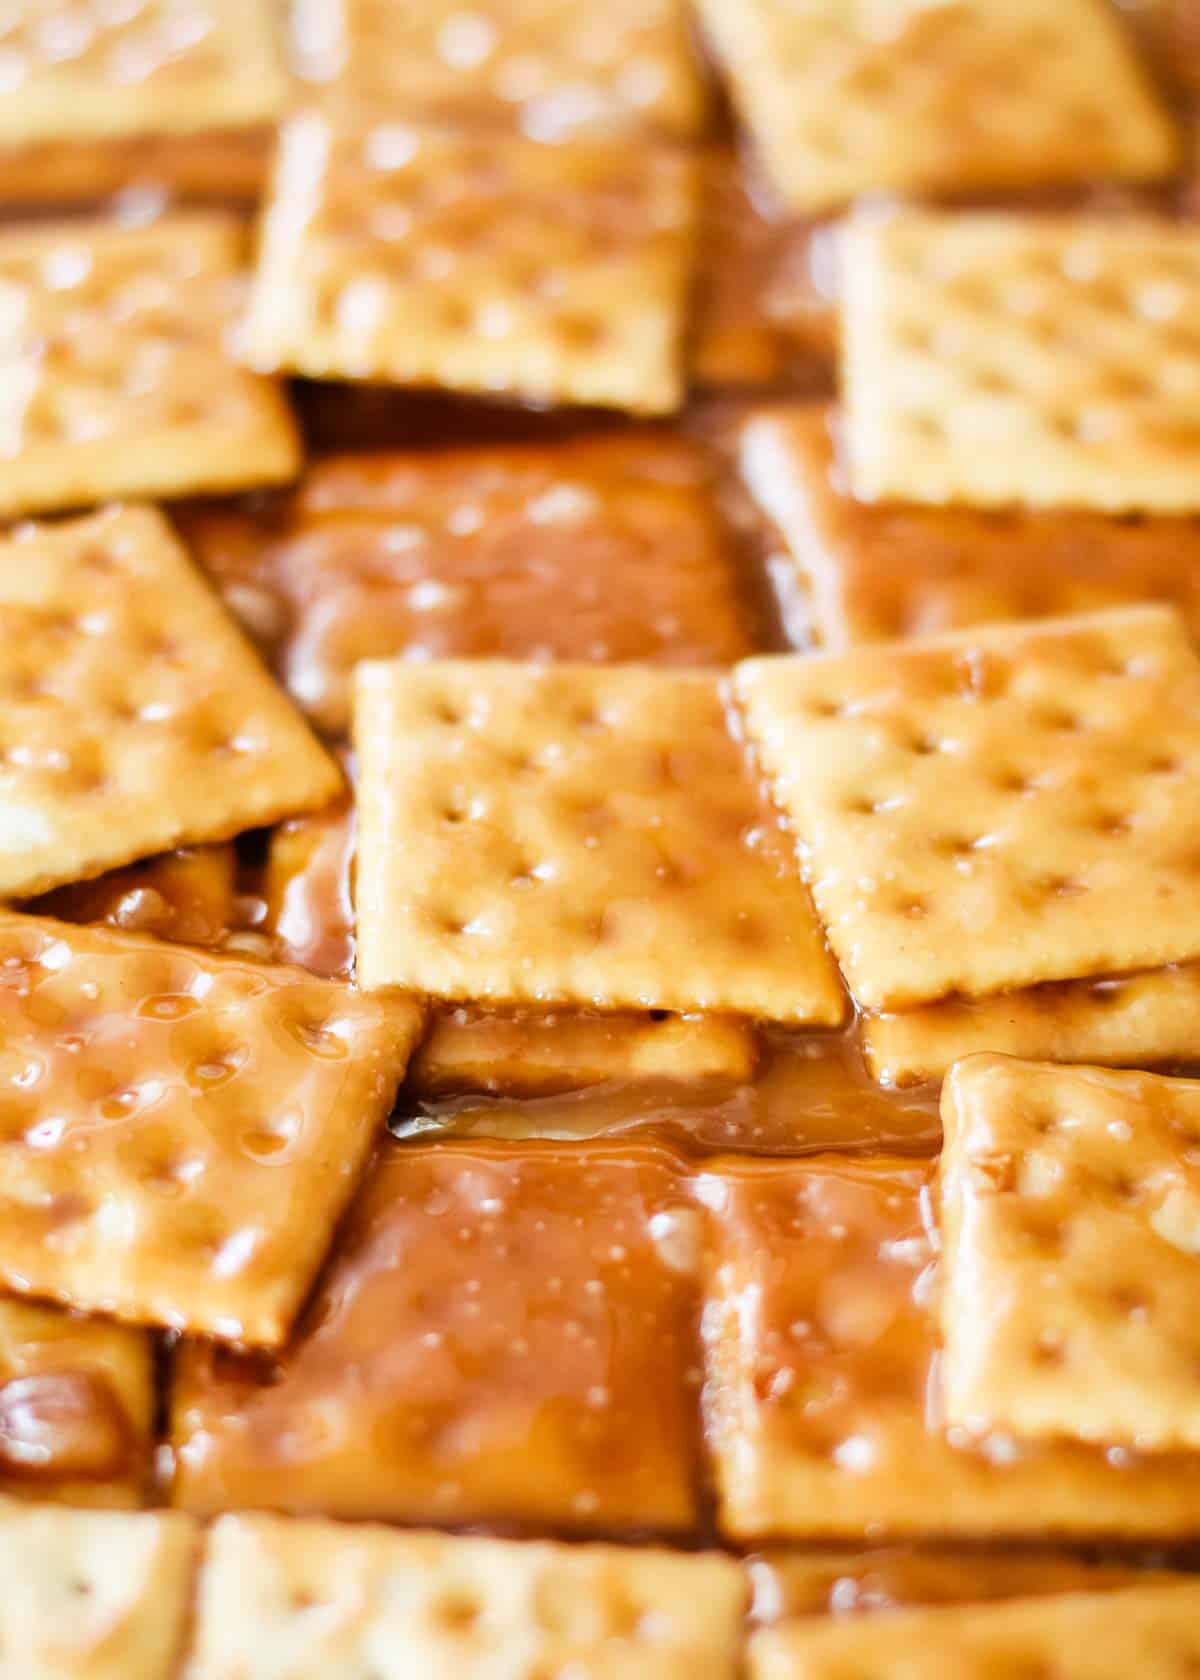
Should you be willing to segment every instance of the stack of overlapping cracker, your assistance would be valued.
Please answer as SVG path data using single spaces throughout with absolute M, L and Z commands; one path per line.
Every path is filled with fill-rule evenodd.
M 1200 229 L 1194 219 L 1200 7 L 1174 0 L 625 0 L 594 10 L 557 0 L 21 0 L 0 10 L 0 1656 L 2 1680 L 934 1680 L 1185 1680 L 1200 1662 L 1200 1039 Z

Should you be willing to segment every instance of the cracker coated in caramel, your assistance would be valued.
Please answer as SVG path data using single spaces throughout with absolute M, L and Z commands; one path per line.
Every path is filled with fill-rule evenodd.
M 182 512 L 182 532 L 231 609 L 263 648 L 294 698 L 326 736 L 349 733 L 353 667 L 365 658 L 493 658 L 689 666 L 727 665 L 752 649 L 728 540 L 717 515 L 710 468 L 700 448 L 650 429 L 552 444 L 337 456 L 314 462 L 299 490 L 258 512 L 202 503 Z
M 705 1410 L 724 1535 L 739 1540 L 777 1535 L 798 1541 L 887 1539 L 934 1535 L 974 1540 L 1117 1535 L 1129 1539 L 1190 1533 L 1200 1493 L 1200 1460 L 1188 1454 L 1112 1455 L 1070 1440 L 1033 1444 L 998 1431 L 979 1441 L 947 1428 L 940 1401 L 931 1166 L 877 1155 L 859 1161 L 831 1155 L 798 1162 L 754 1163 L 732 1159 L 712 1165 L 696 1185 L 697 1198 L 712 1212 L 707 1293 Z
M 392 1144 L 383 1151 L 342 1235 L 338 1253 L 291 1345 L 266 1373 L 195 1345 L 183 1348 L 170 1402 L 176 1503 L 203 1511 L 248 1505 L 442 1524 L 513 1521 L 554 1531 L 686 1530 L 696 1519 L 695 1455 L 698 1222 L 673 1159 L 662 1152 L 596 1145 L 588 1150 L 445 1144 L 426 1149 Z
M 415 1004 L 379 1003 L 293 970 L 203 954 L 152 939 L 7 913 L 0 917 L 0 1064 L 7 1078 L 0 1120 L 6 1144 L 0 1163 L 0 1275 L 7 1288 L 138 1321 L 269 1345 L 283 1340 L 388 1109 L 421 1018 Z
M 683 340 L 693 237 L 698 210 L 698 177 L 692 158 L 682 151 L 621 141 L 572 140 L 556 146 L 518 138 L 399 123 L 339 125 L 312 109 L 293 116 L 283 129 L 249 310 L 246 344 L 255 365 L 267 370 L 405 386 L 431 386 L 542 403 L 595 405 L 637 414 L 671 414 L 684 400 Z

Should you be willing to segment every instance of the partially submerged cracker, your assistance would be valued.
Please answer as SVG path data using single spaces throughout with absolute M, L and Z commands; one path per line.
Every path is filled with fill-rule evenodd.
M 414 1086 L 422 1095 L 469 1091 L 532 1096 L 612 1081 L 652 1080 L 741 1084 L 752 1079 L 757 1050 L 751 1024 L 730 1016 L 619 1012 L 611 1014 L 571 1010 L 484 1011 L 461 1007 L 440 1012 L 413 1063 Z
M 890 1680 L 937 1680 L 951 1673 L 959 1680 L 991 1680 L 994 1675 L 1050 1671 L 1063 1680 L 1119 1680 L 1135 1674 L 1150 1680 L 1181 1680 L 1200 1658 L 1200 1588 L 1188 1581 L 1096 1594 L 1080 1593 L 994 1605 L 925 1609 L 841 1622 L 807 1619 L 755 1634 L 750 1643 L 750 1680 L 842 1680 L 847 1674 L 886 1673 Z
M 1151 1561 L 1098 1560 L 1066 1549 L 1035 1547 L 986 1549 L 915 1543 L 850 1550 L 773 1549 L 748 1561 L 752 1586 L 751 1621 L 762 1626 L 784 1625 L 799 1617 L 863 1618 L 900 1610 L 956 1604 L 971 1605 L 1080 1592 L 1098 1593 L 1186 1578 Z
M 772 406 L 751 416 L 740 435 L 740 470 L 757 503 L 779 528 L 805 588 L 818 641 L 829 652 L 864 643 L 913 638 L 995 621 L 1056 617 L 1142 601 L 1176 605 L 1200 642 L 1200 520 L 1186 516 L 1131 520 L 1083 510 L 996 510 L 857 501 L 849 492 L 835 442 L 841 423 L 839 412 L 820 402 Z
M 705 666 L 730 664 L 754 647 L 729 537 L 718 514 L 712 468 L 701 448 L 661 429 L 632 428 L 552 443 L 339 455 L 315 461 L 294 493 L 256 511 L 203 502 L 176 515 L 189 546 L 314 724 L 330 738 L 349 733 L 353 669 L 365 659 L 503 657 L 527 661 L 569 660 Z
M 288 1347 L 266 1366 L 193 1342 L 184 1344 L 174 1371 L 170 1407 L 175 1503 L 203 1513 L 245 1507 L 440 1524 L 502 1523 L 574 1533 L 691 1532 L 697 1520 L 695 1323 L 699 1233 L 678 1159 L 665 1149 L 619 1145 L 525 1147 L 500 1143 L 410 1145 L 387 1142 L 343 1227 L 339 1247 Z
M 1072 1440 L 1025 1441 L 999 1428 L 979 1439 L 946 1427 L 940 1408 L 932 1163 L 886 1156 L 826 1156 L 771 1164 L 728 1158 L 712 1163 L 696 1184 L 698 1199 L 711 1210 L 708 1287 L 704 1312 L 707 1438 L 718 1490 L 720 1532 L 737 1543 L 774 1536 L 799 1541 L 929 1539 L 1161 1539 L 1192 1533 L 1200 1490 L 1200 1458 L 1194 1453 L 1113 1453 Z

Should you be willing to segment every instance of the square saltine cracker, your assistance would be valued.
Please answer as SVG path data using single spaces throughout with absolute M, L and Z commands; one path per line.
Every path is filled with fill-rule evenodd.
M 364 986 L 413 988 L 444 999 L 612 1008 L 728 1011 L 797 1022 L 837 1024 L 844 1001 L 805 891 L 728 733 L 718 677 L 711 673 L 568 664 L 539 667 L 497 661 L 393 662 L 359 666 L 355 733 L 359 757 L 358 974 Z
M 991 507 L 1016 505 L 1175 515 L 1200 511 L 1200 341 L 1193 324 L 1200 309 L 1200 229 L 1146 219 L 979 212 L 960 214 L 915 211 L 853 221 L 843 238 L 843 391 L 849 488 L 861 499 Z
M 96 220 L 5 228 L 0 238 L 0 517 L 73 508 L 116 496 L 171 496 L 279 484 L 296 476 L 301 458 L 299 435 L 277 384 L 236 364 L 229 341 L 242 298 L 245 234 L 236 217 L 195 212 L 171 214 L 144 226 L 124 227 Z
M 1194 886 L 1197 857 L 1193 837 L 1200 822 L 1200 665 L 1181 620 L 1170 608 L 1145 606 L 1025 624 L 1010 624 L 816 657 L 760 658 L 735 668 L 734 688 L 769 784 L 795 833 L 814 899 L 851 988 L 863 1010 L 902 1010 L 959 993 L 973 998 L 1047 980 L 1078 979 L 1156 966 L 1200 954 L 1200 904 Z
M 1196 1450 L 1200 1445 L 1200 1341 L 1193 1307 L 1200 1280 L 1200 1082 L 980 1055 L 955 1064 L 942 1090 L 945 1137 L 939 1188 L 945 1272 L 939 1301 L 944 1339 L 944 1405 L 948 1421 L 977 1435 L 1000 1428 L 1025 1438 L 1065 1437 L 1144 1450 Z
M 698 179 L 693 159 L 679 151 L 635 141 L 576 141 L 553 146 L 518 137 L 389 123 L 345 128 L 310 110 L 285 124 L 250 305 L 247 341 L 253 363 L 265 370 L 511 396 L 551 404 L 583 404 L 654 414 L 677 410 L 684 396 L 682 342 L 698 202 Z
M 130 507 L 60 524 L 26 526 L 0 544 L 0 752 L 0 895 L 27 897 L 181 845 L 221 840 L 296 812 L 327 806 L 343 788 L 341 774 L 192 565 L 164 517 L 155 509 Z
M 1141 179 L 1169 175 L 1180 150 L 1171 121 L 1105 0 L 964 0 L 949 5 L 921 0 L 700 0 L 700 16 L 732 82 L 733 94 L 779 192 L 793 208 L 810 212 L 836 209 L 861 194 L 878 191 L 981 194 L 989 190 L 1108 178 Z

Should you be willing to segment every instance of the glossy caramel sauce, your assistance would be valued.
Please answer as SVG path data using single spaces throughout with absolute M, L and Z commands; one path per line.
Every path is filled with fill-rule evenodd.
M 842 1032 L 801 1032 L 759 1028 L 758 1064 L 752 1081 L 611 1081 L 591 1088 L 520 1099 L 474 1093 L 440 1096 L 413 1091 L 392 1120 L 393 1131 L 400 1137 L 448 1136 L 562 1140 L 655 1134 L 685 1151 L 795 1155 L 831 1149 L 933 1152 L 941 1141 L 936 1091 L 924 1087 L 899 1093 L 881 1089 L 864 1069 L 856 1027 Z
M 0 154 L 0 203 L 34 214 L 52 199 L 57 205 L 84 207 L 99 197 L 116 194 L 126 210 L 146 211 L 173 200 L 232 208 L 253 205 L 264 187 L 274 138 L 267 129 L 247 129 L 197 135 L 114 137 L 85 146 L 64 142 L 43 143 Z
M 73 1504 L 137 1504 L 144 1498 L 150 1481 L 155 1404 L 152 1341 L 147 1332 L 21 1300 L 0 1300 L 0 1492 L 22 1498 L 60 1500 Z
M 154 935 L 180 943 L 207 947 L 221 945 L 237 924 L 237 857 L 232 844 L 180 850 L 45 894 L 25 905 L 31 913 L 82 923 L 99 923 Z
M 122 1471 L 131 1455 L 130 1424 L 110 1385 L 96 1374 L 70 1370 L 10 1379 L 0 1387 L 0 1465 L 7 1476 L 43 1479 L 72 1478 L 110 1478 Z
M 699 287 L 693 378 L 704 388 L 782 386 L 791 390 L 822 389 L 830 384 L 836 337 L 835 290 L 835 236 L 830 223 L 791 217 L 781 210 L 766 183 L 730 150 L 715 152 L 707 172 L 704 211 L 704 240 L 707 257 Z
M 524 1524 L 571 1531 L 688 1530 L 697 1519 L 695 1482 L 699 1239 L 680 1171 L 669 1153 L 645 1148 L 598 1146 L 585 1157 L 574 1151 L 495 1144 L 410 1147 L 386 1145 L 289 1351 L 266 1369 L 191 1345 L 180 1352 L 172 1400 L 176 1501 L 196 1509 L 257 1506 L 419 1522 Z
M 1076 510 L 1004 511 L 859 503 L 849 493 L 837 443 L 837 412 L 821 401 L 771 411 L 745 434 L 749 469 L 766 501 L 777 498 L 797 507 L 788 532 L 792 548 L 793 587 L 811 594 L 817 640 L 835 652 L 861 643 L 930 635 L 993 621 L 1067 615 L 1140 601 L 1161 601 L 1179 608 L 1194 633 L 1200 630 L 1200 520 L 1190 516 L 1114 518 Z
M 1114 1590 L 1148 1578 L 1145 1570 L 1118 1562 L 1087 1559 L 1042 1547 L 998 1553 L 894 1546 L 861 1552 L 769 1553 L 752 1557 L 748 1563 L 752 1586 L 751 1618 L 756 1625 L 771 1625 L 797 1616 L 824 1615 L 846 1616 L 932 1605 L 993 1601 L 1047 1593 Z
M 354 814 L 352 806 L 341 802 L 327 811 L 287 820 L 270 836 L 263 876 L 263 926 L 280 960 L 294 963 L 326 978 L 346 979 L 353 975 L 355 950 L 352 875 L 354 852 Z

